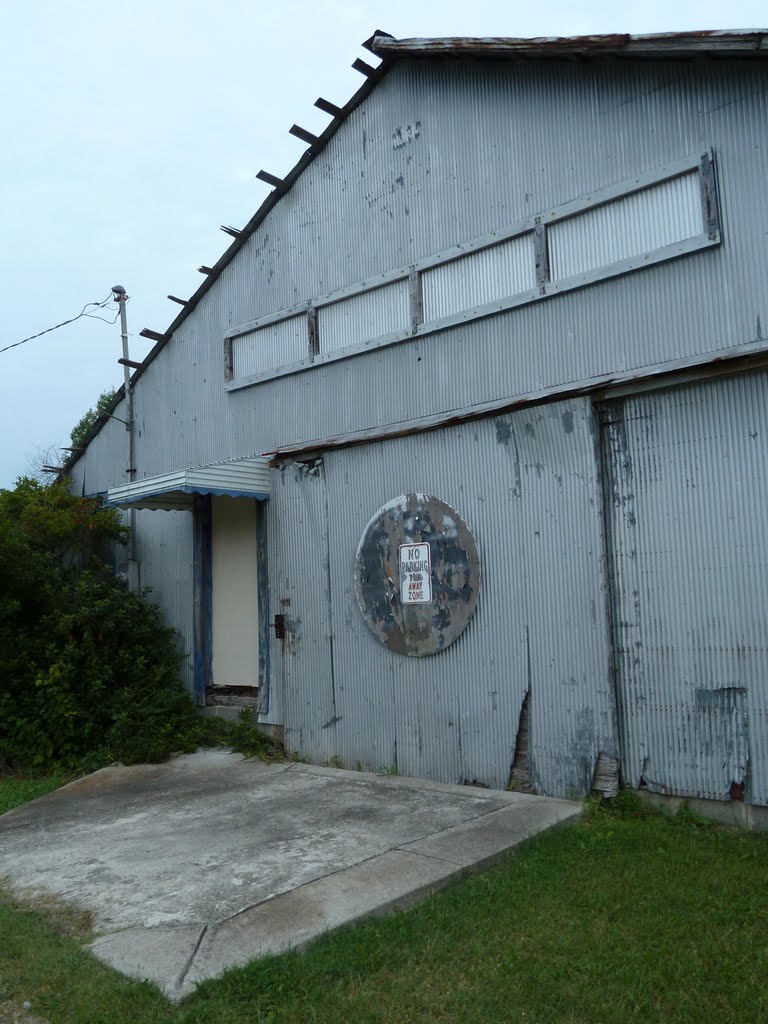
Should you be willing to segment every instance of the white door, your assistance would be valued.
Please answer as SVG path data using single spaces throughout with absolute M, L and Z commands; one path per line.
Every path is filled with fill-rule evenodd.
M 214 686 L 257 686 L 259 682 L 259 627 L 257 506 L 255 501 L 243 498 L 213 497 L 212 503 L 212 681 Z

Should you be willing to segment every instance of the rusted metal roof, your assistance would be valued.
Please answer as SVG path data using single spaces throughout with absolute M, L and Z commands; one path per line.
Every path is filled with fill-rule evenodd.
M 226 232 L 233 237 L 232 243 L 212 266 L 200 266 L 205 280 L 189 299 L 169 298 L 183 307 L 164 333 L 144 328 L 140 335 L 157 341 L 131 379 L 134 385 L 158 355 L 207 291 L 276 205 L 325 146 L 349 115 L 363 102 L 392 64 L 401 59 L 426 58 L 448 58 L 540 60 L 544 59 L 579 60 L 609 58 L 668 59 L 699 59 L 703 57 L 768 58 L 768 28 L 730 31 L 707 31 L 645 35 L 606 35 L 520 39 L 510 37 L 397 39 L 379 29 L 362 45 L 382 61 L 375 68 L 358 59 L 352 65 L 366 77 L 363 85 L 342 108 L 321 99 L 315 105 L 334 116 L 324 131 L 312 141 L 296 165 L 282 179 L 261 171 L 257 177 L 276 185 L 243 229 L 231 229 Z M 81 450 L 74 452 L 61 471 L 65 475 L 82 455 L 89 443 L 108 421 L 124 397 L 124 387 L 120 387 L 110 405 L 85 436 Z
M 654 59 L 674 59 L 695 58 L 704 55 L 724 57 L 737 56 L 768 57 L 768 32 L 763 29 L 704 31 L 635 35 L 623 34 L 528 38 L 498 37 L 473 38 L 463 37 L 395 39 L 384 33 L 374 34 L 368 48 L 383 59 L 397 59 L 407 57 L 466 57 L 504 59 L 529 59 L 598 58 L 602 56 Z

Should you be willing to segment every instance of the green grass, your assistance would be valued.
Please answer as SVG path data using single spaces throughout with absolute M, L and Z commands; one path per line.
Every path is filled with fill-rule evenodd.
M 472 1024 L 598 1024 L 704 1022 L 747 1024 L 768 1021 L 768 836 L 718 829 L 686 816 L 672 820 L 640 811 L 631 797 L 620 800 L 611 813 L 592 807 L 584 821 L 537 837 L 516 856 L 489 871 L 456 884 L 411 911 L 331 934 L 304 953 L 266 959 L 207 983 L 180 1007 L 171 1007 L 151 985 L 126 981 L 80 951 L 86 925 L 57 908 L 23 909 L 8 899 L 0 901 L 0 1018 L 4 1001 L 16 1006 L 29 998 L 34 1013 L 51 1024 L 310 1024 L 387 1024 L 465 1022 Z
M 14 775 L 0 775 L 0 814 L 24 803 L 37 798 L 59 787 L 74 778 L 74 774 L 63 772 L 29 777 L 21 777 Z

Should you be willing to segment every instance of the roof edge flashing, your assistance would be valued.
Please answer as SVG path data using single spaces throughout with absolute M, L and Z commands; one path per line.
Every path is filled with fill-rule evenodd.
M 395 39 L 383 33 L 376 33 L 369 42 L 369 49 L 383 59 L 396 59 L 408 57 L 447 57 L 528 58 L 558 58 L 599 56 L 603 55 L 650 58 L 690 57 L 710 53 L 726 56 L 748 56 L 768 58 L 768 27 L 731 30 L 709 30 L 631 35 L 627 34 L 593 35 L 558 37 L 456 37 Z

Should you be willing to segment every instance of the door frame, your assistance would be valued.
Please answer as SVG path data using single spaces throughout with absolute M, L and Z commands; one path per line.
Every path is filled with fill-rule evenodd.
M 193 695 L 196 704 L 206 705 L 208 691 L 212 684 L 213 639 L 212 516 L 212 495 L 194 494 L 193 499 Z M 254 500 L 256 508 L 256 529 L 257 557 L 256 566 L 258 602 L 258 681 L 256 689 L 259 715 L 269 711 L 270 679 L 270 616 L 267 550 L 267 514 L 265 501 L 243 498 L 235 500 Z

